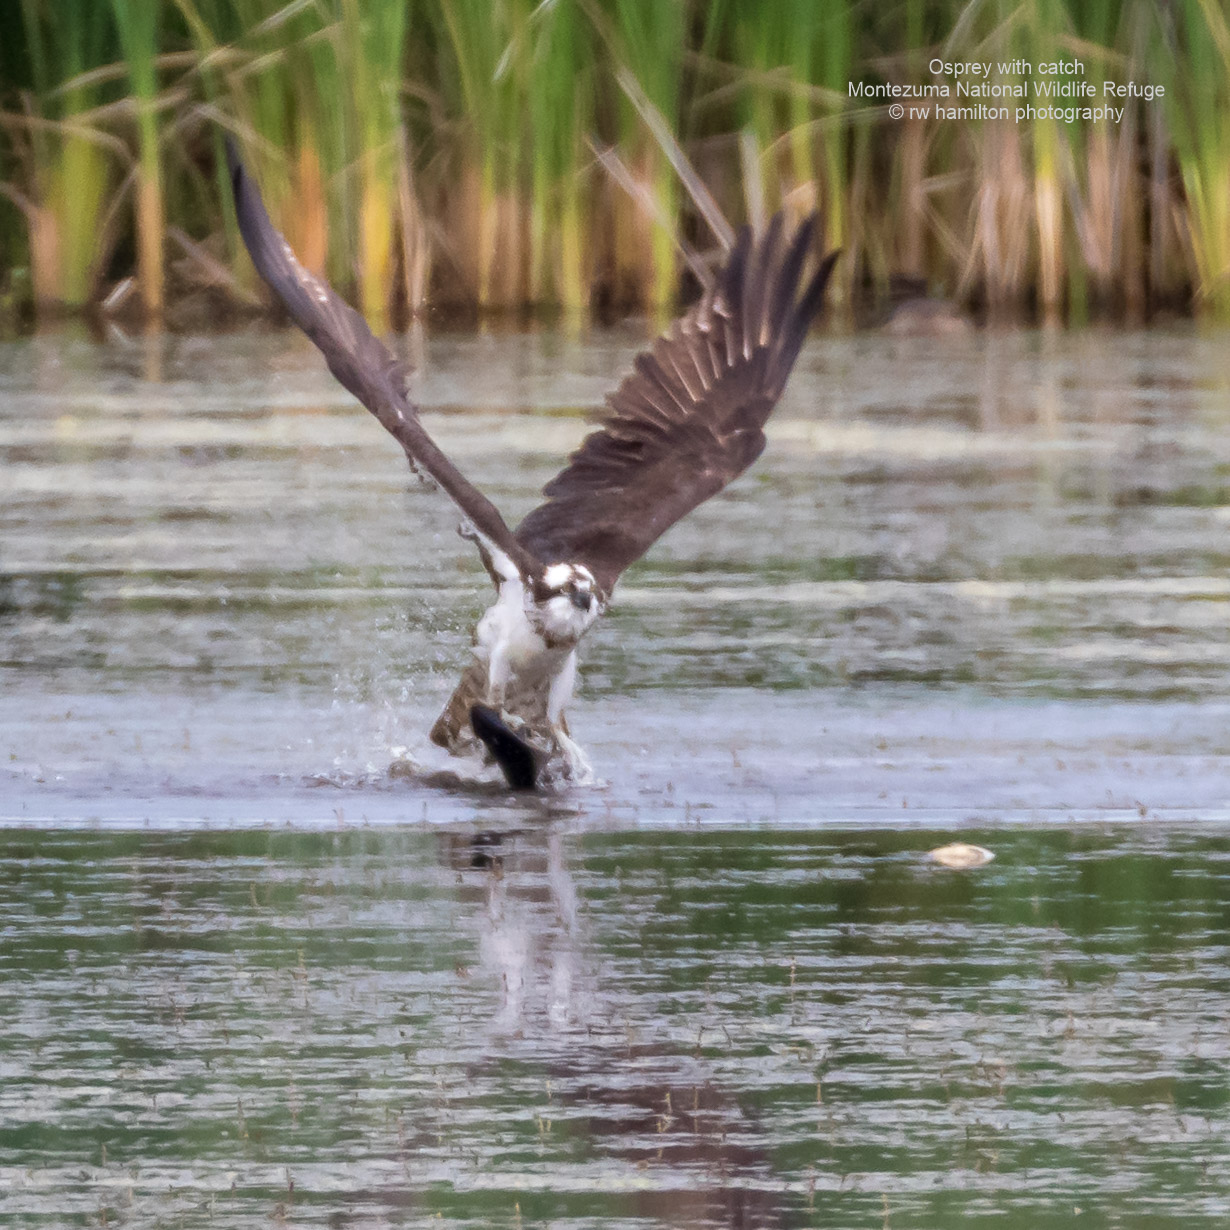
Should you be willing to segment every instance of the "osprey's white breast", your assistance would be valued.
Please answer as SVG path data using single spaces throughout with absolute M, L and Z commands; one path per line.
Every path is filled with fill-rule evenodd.
M 493 666 L 500 662 L 510 673 L 517 675 L 542 672 L 549 673 L 552 665 L 572 649 L 571 645 L 552 654 L 543 635 L 535 629 L 527 603 L 525 587 L 519 578 L 501 581 L 496 602 L 485 612 L 478 625 L 476 636 L 478 653 Z
M 491 683 L 500 689 L 514 678 L 531 686 L 540 686 L 560 673 L 582 637 L 603 611 L 603 603 L 593 591 L 593 577 L 583 566 L 559 564 L 547 568 L 541 581 L 551 595 L 539 601 L 513 569 L 503 570 L 496 602 L 486 611 L 477 628 L 476 653 L 487 662 Z

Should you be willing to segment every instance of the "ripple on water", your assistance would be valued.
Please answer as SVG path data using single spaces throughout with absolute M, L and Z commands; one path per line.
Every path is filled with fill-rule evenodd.
M 440 1215 L 450 1224 L 512 1224 L 517 1217 L 580 1225 L 860 1224 L 888 1209 L 893 1225 L 929 1227 L 954 1218 L 1021 1227 L 1071 1220 L 1073 1206 L 1093 1207 L 1112 1224 L 1148 1208 L 1157 1225 L 1222 1225 L 1228 1211 L 1227 849 L 1207 832 L 1145 826 L 1116 831 L 994 830 L 971 833 L 997 852 L 990 867 L 957 877 L 926 862 L 932 834 L 859 829 L 828 836 L 704 831 L 674 834 L 457 831 L 139 835 L 10 833 L 3 837 L 0 974 L 7 1023 L 0 1084 L 0 1216 L 15 1225 L 98 1218 L 141 1224 L 209 1214 L 229 1222 L 283 1214 L 297 1225 L 374 1224 Z
M 190 1224 L 603 1226 L 992 1225 L 1224 1226 L 1228 1218 L 1227 846 L 1230 683 L 1225 636 L 1230 408 L 1221 337 L 1100 333 L 906 341 L 865 336 L 811 342 L 754 472 L 678 526 L 632 574 L 591 645 L 573 722 L 606 784 L 548 799 L 521 800 L 449 771 L 423 736 L 454 682 L 484 596 L 480 571 L 440 498 L 407 481 L 396 447 L 333 385 L 303 339 L 266 335 L 100 346 L 62 334 L 4 346 L 0 374 L 0 995 L 0 1220 L 7 1225 Z M 515 521 L 529 507 L 641 340 L 629 330 L 574 341 L 554 334 L 429 338 L 417 387 L 439 441 Z M 985 844 L 996 861 L 965 874 L 932 866 L 925 852 L 956 839 Z

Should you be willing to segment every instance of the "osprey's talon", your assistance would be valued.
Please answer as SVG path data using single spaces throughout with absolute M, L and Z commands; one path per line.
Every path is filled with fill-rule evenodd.
M 569 780 L 579 785 L 590 784 L 594 779 L 594 773 L 588 758 L 580 746 L 558 727 L 553 733 L 566 765 L 566 775 Z

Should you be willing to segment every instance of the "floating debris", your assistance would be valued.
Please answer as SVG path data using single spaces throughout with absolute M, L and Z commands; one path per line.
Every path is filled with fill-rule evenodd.
M 995 853 L 983 847 L 963 842 L 954 842 L 931 850 L 928 855 L 932 862 L 951 869 L 966 869 L 986 865 L 995 859 Z

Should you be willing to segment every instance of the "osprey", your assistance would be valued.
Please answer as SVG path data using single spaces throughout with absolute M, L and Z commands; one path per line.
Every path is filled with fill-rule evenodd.
M 476 628 L 474 659 L 431 733 L 432 740 L 458 753 L 480 739 L 514 787 L 533 787 L 545 773 L 580 780 L 590 776 L 588 761 L 569 735 L 564 713 L 576 683 L 577 645 L 607 607 L 619 576 L 672 525 L 747 469 L 765 447 L 764 424 L 778 400 L 820 303 L 837 253 L 829 254 L 804 284 L 803 274 L 817 224 L 814 213 L 788 237 L 780 212 L 758 241 L 743 227 L 723 268 L 695 306 L 634 362 L 634 370 L 610 396 L 598 429 L 589 434 L 544 491 L 545 500 L 512 531 L 492 503 L 471 485 L 429 437 L 406 390 L 406 370 L 326 283 L 306 272 L 272 222 L 229 137 L 228 162 L 240 230 L 257 271 L 325 358 L 329 370 L 401 445 L 414 472 L 427 476 L 450 496 L 463 516 L 461 534 L 474 541 L 498 594 Z

